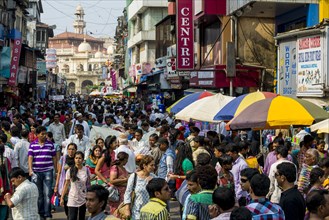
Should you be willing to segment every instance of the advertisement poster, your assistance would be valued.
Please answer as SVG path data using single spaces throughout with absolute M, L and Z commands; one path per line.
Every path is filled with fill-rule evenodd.
M 57 64 L 56 49 L 52 48 L 47 48 L 46 51 L 46 68 L 48 69 L 52 68 L 56 68 Z
M 323 95 L 323 79 L 322 56 L 322 50 L 321 48 L 322 44 L 322 40 L 320 34 L 315 36 L 300 38 L 297 41 L 298 54 L 297 77 L 297 96 Z
M 278 74 L 279 90 L 279 94 L 292 97 L 296 97 L 297 92 L 296 89 L 296 81 L 297 65 L 296 42 L 294 39 L 293 41 L 283 42 L 279 44 L 280 50 L 279 57 Z

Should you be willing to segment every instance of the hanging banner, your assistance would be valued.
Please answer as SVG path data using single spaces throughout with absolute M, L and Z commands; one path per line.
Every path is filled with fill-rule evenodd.
M 323 96 L 324 93 L 323 88 L 323 79 L 322 56 L 323 52 L 321 47 L 323 43 L 320 35 L 319 35 L 309 37 L 299 38 L 297 42 L 298 53 L 297 78 L 297 96 L 306 96 L 319 95 Z
M 297 63 L 296 46 L 296 40 L 292 40 L 292 41 L 283 42 L 279 44 L 279 57 L 278 74 L 278 78 L 279 94 L 292 97 L 296 97 L 296 87 L 297 89 L 296 82 Z
M 19 63 L 21 50 L 21 45 L 22 47 L 21 40 L 22 42 L 21 38 L 17 38 L 19 39 L 14 39 L 14 43 L 12 51 L 12 55 L 10 69 L 10 76 L 8 81 L 8 85 L 11 86 L 16 86 L 17 84 L 17 76 L 19 67 Z
M 177 13 L 176 17 L 177 33 L 177 70 L 194 70 L 194 33 L 193 10 L 193 0 L 177 0 L 176 4 L 177 6 Z

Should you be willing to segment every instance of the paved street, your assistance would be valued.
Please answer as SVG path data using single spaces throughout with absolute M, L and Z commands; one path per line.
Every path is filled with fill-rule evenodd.
M 179 220 L 181 219 L 179 213 L 179 203 L 176 201 L 170 201 L 170 207 L 171 219 L 174 220 Z M 57 207 L 57 211 L 54 213 L 53 214 L 53 219 L 56 220 L 65 220 L 66 218 L 66 214 L 65 216 L 64 209 L 61 207 Z M 86 219 L 88 219 L 89 214 L 87 214 Z

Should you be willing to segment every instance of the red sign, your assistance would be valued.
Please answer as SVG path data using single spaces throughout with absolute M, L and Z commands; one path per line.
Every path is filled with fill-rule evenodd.
M 10 68 L 10 77 L 8 81 L 8 85 L 11 86 L 16 86 L 17 84 L 17 76 L 19 67 L 19 63 L 21 50 L 21 39 L 16 39 L 15 38 L 12 52 L 12 56 Z
M 177 70 L 194 70 L 194 34 L 193 11 L 193 0 L 177 0 L 176 4 L 177 6 L 177 13 L 176 17 L 177 31 Z

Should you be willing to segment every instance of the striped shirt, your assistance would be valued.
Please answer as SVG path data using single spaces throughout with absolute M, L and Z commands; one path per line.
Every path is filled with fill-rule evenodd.
M 37 138 L 37 140 L 31 143 L 29 148 L 28 155 L 33 157 L 32 168 L 34 172 L 45 172 L 54 169 L 53 158 L 56 154 L 55 149 L 53 143 L 46 140 L 43 146 L 40 145 Z
M 210 216 L 208 208 L 208 206 L 213 204 L 212 196 L 213 192 L 213 190 L 202 190 L 202 191 L 196 194 L 191 195 L 188 201 L 187 209 L 186 211 L 187 215 L 187 219 L 196 220 L 210 220 Z
M 151 198 L 149 202 L 144 206 L 142 207 L 140 215 L 140 219 L 147 220 L 170 220 L 170 216 L 168 211 L 166 208 L 166 203 L 161 200 L 157 198 Z

